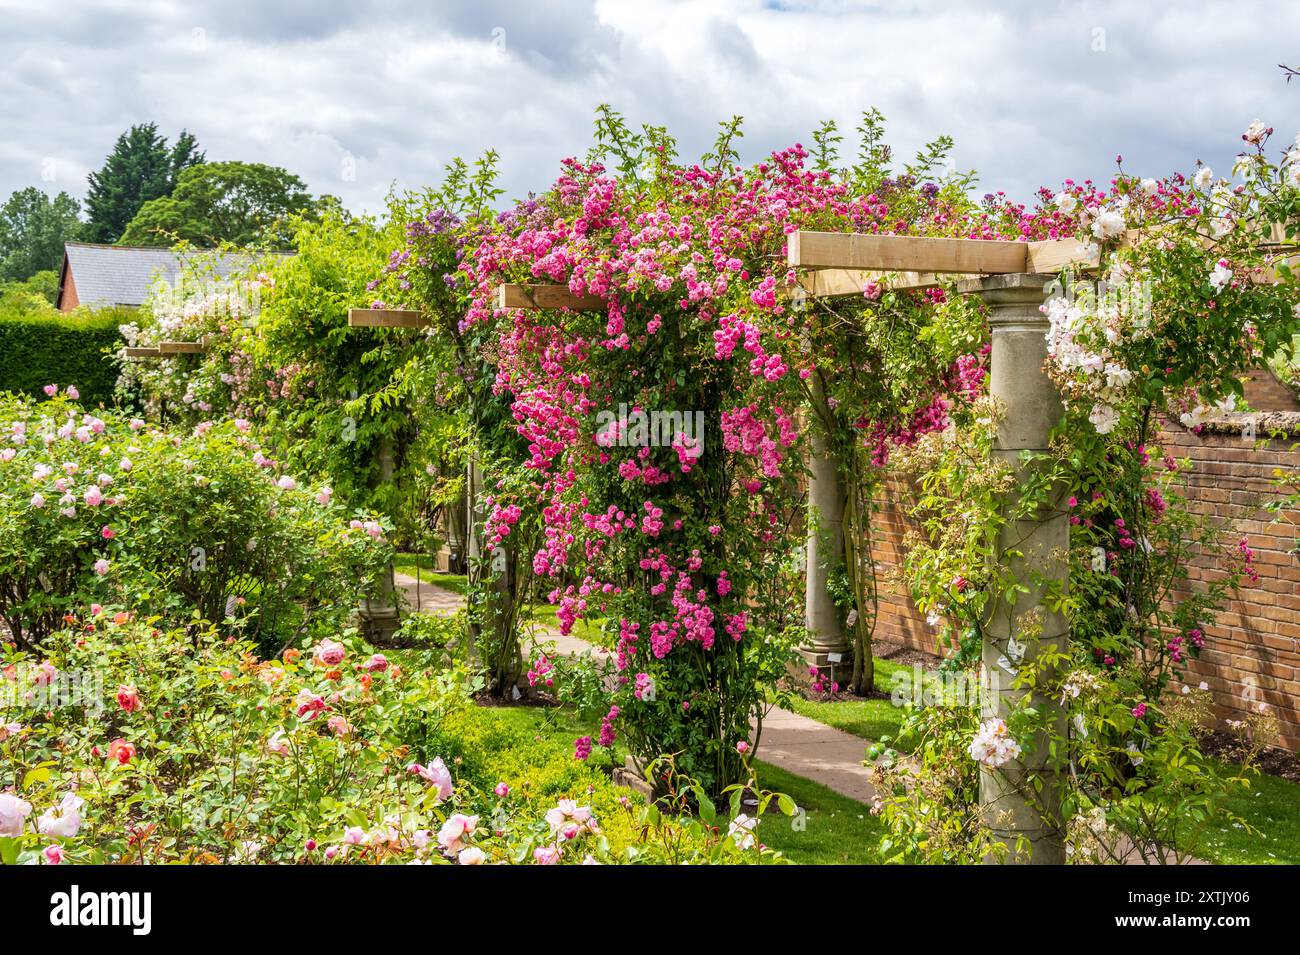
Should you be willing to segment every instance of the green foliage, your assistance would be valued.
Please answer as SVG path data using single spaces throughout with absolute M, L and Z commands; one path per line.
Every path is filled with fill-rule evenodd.
M 0 300 L 0 391 L 37 397 L 45 385 L 55 383 L 75 385 L 88 406 L 109 402 L 113 397 L 117 371 L 108 354 L 121 343 L 119 325 L 130 317 L 130 310 L 115 308 L 95 310 L 79 309 L 71 313 L 58 312 L 22 286 L 9 286 Z
M 193 136 L 184 130 L 172 146 L 168 147 L 166 139 L 158 133 L 156 123 L 134 125 L 119 137 L 101 169 L 88 175 L 86 239 L 93 242 L 115 243 L 120 240 L 129 223 L 145 203 L 171 194 L 182 171 L 205 160 Z
M 408 214 L 396 199 L 383 222 L 329 214 L 317 221 L 299 218 L 292 221 L 294 256 L 279 262 L 271 272 L 275 286 L 264 293 L 256 331 L 238 344 L 293 400 L 278 400 L 274 395 L 249 395 L 248 416 L 259 420 L 263 434 L 290 467 L 327 476 L 338 495 L 360 506 L 386 513 L 402 541 L 422 545 L 421 514 L 428 485 L 426 445 L 415 446 L 418 435 L 436 435 L 455 423 L 449 400 L 455 393 L 417 392 L 408 380 L 408 369 L 421 342 L 418 332 L 348 327 L 347 310 L 368 304 L 374 296 L 367 287 L 382 270 L 391 249 L 399 240 Z M 393 473 L 385 478 L 378 455 L 382 448 L 391 450 Z M 461 468 L 443 460 L 435 446 L 431 457 L 453 471 Z
M 60 275 L 58 270 L 38 271 L 22 281 L 0 284 L 0 313 L 41 311 L 44 306 L 51 306 L 56 303 L 58 294 Z
M 290 218 L 312 212 L 313 201 L 301 179 L 281 168 L 258 163 L 231 161 L 199 164 L 182 170 L 170 195 L 148 200 L 139 208 L 123 232 L 121 243 L 131 245 L 170 245 L 181 239 L 209 248 L 227 241 L 241 247 L 265 242 L 276 248 L 290 248 L 292 237 Z
M 82 231 L 79 202 L 63 192 L 52 198 L 34 186 L 13 193 L 0 209 L 0 282 L 22 282 L 41 272 L 60 269 L 66 242 L 77 239 Z

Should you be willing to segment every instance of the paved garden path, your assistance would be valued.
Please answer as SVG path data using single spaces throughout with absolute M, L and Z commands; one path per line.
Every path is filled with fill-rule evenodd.
M 462 607 L 465 598 L 450 590 L 402 573 L 394 573 L 394 582 L 397 589 L 403 594 L 411 611 L 420 612 L 429 612 L 441 615 L 451 615 Z

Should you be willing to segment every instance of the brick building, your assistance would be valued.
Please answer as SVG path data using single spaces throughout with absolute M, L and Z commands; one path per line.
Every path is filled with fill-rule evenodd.
M 62 311 L 71 311 L 79 305 L 138 307 L 145 301 L 152 286 L 160 278 L 173 285 L 181 274 L 187 256 L 203 257 L 205 266 L 213 278 L 220 279 L 245 268 L 254 260 L 251 256 L 240 254 L 214 254 L 209 250 L 194 250 L 182 253 L 168 248 L 119 246 L 67 242 L 61 269 L 56 307 Z

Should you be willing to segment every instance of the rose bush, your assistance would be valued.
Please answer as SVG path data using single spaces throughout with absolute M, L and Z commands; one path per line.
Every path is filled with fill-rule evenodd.
M 90 413 L 75 404 L 75 388 L 50 386 L 56 396 L 40 403 L 0 396 L 4 436 L 0 464 L 0 613 L 14 639 L 23 647 L 38 647 L 69 611 L 90 603 L 130 608 L 178 622 L 196 616 L 215 623 L 239 619 L 271 654 L 304 634 L 329 632 L 343 625 L 390 554 L 381 525 L 364 514 L 350 516 L 325 488 L 304 487 L 266 456 L 238 424 L 201 424 L 182 436 L 112 412 Z

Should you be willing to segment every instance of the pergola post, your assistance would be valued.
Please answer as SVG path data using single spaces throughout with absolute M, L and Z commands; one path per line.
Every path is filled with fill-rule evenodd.
M 852 650 L 845 636 L 840 611 L 832 599 L 828 587 L 831 574 L 843 565 L 844 555 L 843 518 L 844 487 L 835 456 L 831 453 L 824 425 L 815 409 L 809 416 L 812 431 L 809 464 L 807 512 L 805 622 L 809 644 L 799 651 L 809 665 L 823 670 L 834 680 L 843 683 L 852 675 L 853 659 Z M 810 378 L 813 404 L 824 404 L 824 389 L 818 373 Z
M 1038 513 L 1012 518 L 1019 502 L 1007 501 L 1004 512 L 1009 516 L 1000 534 L 999 549 L 1014 581 L 1027 589 L 1010 601 L 995 594 L 986 623 L 982 659 L 984 674 L 982 718 L 1006 717 L 1020 704 L 1027 691 L 1010 687 L 1019 669 L 1047 650 L 1066 648 L 1069 621 L 1046 605 L 1045 593 L 1059 583 L 1062 592 L 1068 587 L 1069 522 L 1061 505 L 1066 489 L 1056 487 Z M 1052 275 L 1016 273 L 963 282 L 960 291 L 979 295 L 988 307 L 992 332 L 990 393 L 1006 411 L 998 426 L 992 455 L 1022 477 L 1030 466 L 1019 460 L 1023 451 L 1046 451 L 1049 433 L 1064 415 L 1059 395 L 1045 368 L 1047 319 L 1041 310 Z M 1019 739 L 1024 755 L 995 769 L 981 767 L 980 798 L 985 823 L 1009 849 L 1005 862 L 1013 864 L 1064 864 L 1063 827 L 1060 816 L 1061 787 L 1051 776 L 1046 731 L 1031 739 Z M 1033 704 L 1054 723 L 1058 736 L 1064 737 L 1065 711 L 1051 693 L 1035 692 Z M 1033 774 L 1045 785 L 1036 790 L 1025 782 Z M 1017 848 L 1023 839 L 1028 849 Z
M 391 561 L 379 576 L 379 590 L 377 596 L 363 598 L 360 614 L 367 638 L 381 645 L 386 644 L 401 625 L 400 614 L 395 592 L 393 565 Z M 395 456 L 392 439 L 386 436 L 380 440 L 376 450 L 376 458 L 379 468 L 379 483 L 385 486 L 393 482 L 395 471 Z

